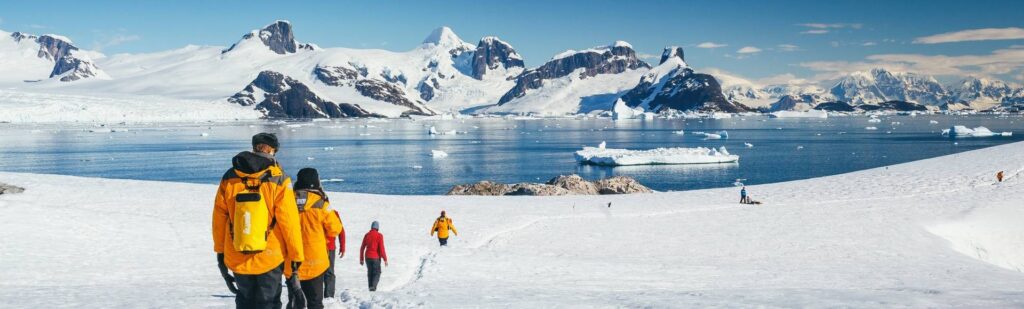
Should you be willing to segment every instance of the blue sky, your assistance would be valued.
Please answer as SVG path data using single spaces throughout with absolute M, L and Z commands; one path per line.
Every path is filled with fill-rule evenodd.
M 915 71 L 950 80 L 966 75 L 990 76 L 1017 82 L 1024 78 L 1024 56 L 1016 57 L 1024 48 L 1024 1 L 584 1 L 250 1 L 20 1 L 6 4 L 0 14 L 0 30 L 36 33 L 54 33 L 68 36 L 81 48 L 98 49 L 107 54 L 149 52 L 178 48 L 188 44 L 228 46 L 238 40 L 241 35 L 281 18 L 292 21 L 298 40 L 326 47 L 374 48 L 402 51 L 415 47 L 434 28 L 447 24 L 464 40 L 474 44 L 482 36 L 495 35 L 512 44 L 524 57 L 528 66 L 537 66 L 565 49 L 582 49 L 624 39 L 648 57 L 657 57 L 665 45 L 685 45 L 687 62 L 698 69 L 719 70 L 763 82 L 805 79 L 824 80 L 849 71 L 878 66 Z M 949 33 L 932 39 L 943 43 L 925 44 L 920 38 Z M 955 33 L 962 30 L 996 28 L 1000 31 Z M 966 40 L 981 35 L 1000 39 Z

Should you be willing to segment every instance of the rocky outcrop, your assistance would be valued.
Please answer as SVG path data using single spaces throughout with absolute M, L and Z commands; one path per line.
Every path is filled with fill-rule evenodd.
M 914 111 L 926 111 L 928 110 L 927 106 L 913 102 L 899 101 L 894 100 L 892 101 L 888 101 L 876 104 L 864 104 L 855 106 L 857 109 L 865 111 L 901 111 L 905 112 Z
M 616 176 L 596 181 L 596 185 L 600 194 L 623 194 L 646 193 L 651 193 L 654 191 L 641 184 L 636 180 L 630 177 L 622 176 Z
M 845 102 L 839 101 L 833 102 L 826 102 L 818 104 L 813 108 L 816 110 L 830 111 L 841 112 L 852 112 L 856 110 L 855 107 Z
M 677 58 L 685 62 L 684 52 L 682 47 L 678 46 L 671 46 L 664 49 L 660 60 L 659 65 L 664 63 L 672 58 Z
M 434 115 L 435 112 L 424 106 L 422 102 L 414 101 L 408 98 L 404 89 L 396 84 L 402 84 L 406 81 L 403 75 L 382 74 L 383 78 L 391 79 L 391 81 L 366 78 L 367 73 L 356 68 L 341 66 L 317 66 L 314 70 L 314 76 L 321 82 L 329 86 L 344 87 L 352 87 L 364 97 L 408 108 L 406 115 Z
M 502 184 L 489 181 L 482 181 L 474 184 L 456 185 L 445 194 L 448 195 L 471 195 L 494 196 L 504 195 L 511 191 L 511 186 L 506 184 Z
M 659 112 L 667 110 L 709 112 L 728 112 L 732 113 L 750 111 L 748 107 L 730 101 L 726 98 L 717 79 L 707 74 L 695 73 L 683 60 L 680 47 L 670 47 L 662 53 L 671 57 L 663 57 L 664 61 L 645 75 L 635 87 L 621 97 L 628 107 L 643 107 L 646 111 Z
M 651 68 L 647 63 L 637 58 L 636 53 L 628 43 L 620 41 L 611 45 L 582 51 L 564 53 L 557 56 L 552 60 L 537 68 L 525 71 L 516 78 L 516 85 L 502 96 L 497 105 L 503 104 L 525 95 L 528 89 L 537 89 L 543 86 L 543 80 L 561 78 L 581 69 L 580 78 L 592 77 L 599 74 L 615 74 L 642 68 Z
M 599 189 L 595 183 L 588 181 L 578 175 L 572 174 L 574 175 L 561 175 L 551 179 L 546 184 L 562 188 L 574 194 L 587 195 L 595 195 L 599 194 Z
M 513 195 L 548 196 L 571 195 L 627 194 L 638 193 L 649 193 L 653 191 L 632 178 L 624 176 L 617 176 L 599 180 L 595 182 L 588 181 L 577 175 L 562 175 L 553 178 L 546 183 L 521 183 L 510 185 L 486 181 L 482 181 L 474 184 L 456 185 L 446 195 L 485 195 L 490 196 Z
M 81 53 L 78 48 L 74 46 L 70 40 L 64 37 L 50 34 L 39 36 L 17 32 L 13 32 L 10 37 L 16 42 L 20 42 L 23 40 L 32 40 L 40 46 L 35 56 L 54 62 L 54 66 L 49 74 L 49 78 L 56 78 L 61 81 L 66 82 L 106 75 L 92 61 L 89 57 Z
M 227 101 L 244 106 L 253 106 L 270 118 L 337 118 L 360 117 L 383 117 L 380 115 L 371 113 L 355 104 L 329 102 L 317 95 L 304 84 L 294 79 L 274 71 L 262 71 L 254 80 L 241 91 L 230 97 Z
M 506 194 L 515 196 L 519 195 L 534 196 L 556 196 L 569 195 L 573 193 L 563 188 L 547 184 L 529 183 L 520 183 L 512 186 L 510 192 Z
M 524 68 L 523 58 L 517 53 L 511 45 L 495 37 L 484 37 L 479 42 L 474 52 L 471 65 L 473 77 L 479 80 L 490 70 L 495 70 L 501 68 L 507 69 L 518 68 Z
M 24 189 L 20 187 L 15 186 L 2 183 L 0 183 L 0 195 L 7 194 L 12 194 L 24 192 Z
M 266 26 L 261 29 L 253 31 L 243 36 L 241 41 L 221 52 L 226 53 L 232 51 L 244 41 L 257 39 L 270 50 L 278 54 L 283 54 L 294 53 L 300 50 L 313 50 L 317 48 L 311 44 L 300 44 L 296 42 L 290 22 L 280 20 Z

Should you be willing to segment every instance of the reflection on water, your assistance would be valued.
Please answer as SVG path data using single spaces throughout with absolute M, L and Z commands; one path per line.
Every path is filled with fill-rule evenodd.
M 830 175 L 970 150 L 1024 139 L 1021 116 L 902 116 L 884 117 L 876 132 L 863 129 L 869 125 L 866 117 L 841 117 L 825 119 L 768 119 L 764 117 L 742 117 L 714 120 L 693 120 L 613 121 L 606 119 L 562 119 L 528 120 L 478 119 L 440 121 L 380 120 L 347 120 L 282 124 L 270 122 L 219 124 L 188 124 L 149 126 L 114 126 L 127 132 L 91 133 L 86 126 L 0 124 L 0 170 L 7 171 L 62 174 L 101 177 L 215 183 L 229 166 L 231 156 L 250 147 L 249 138 L 258 131 L 278 133 L 283 145 L 278 158 L 286 172 L 293 173 L 303 167 L 317 167 L 324 179 L 344 180 L 323 183 L 328 190 L 397 194 L 442 194 L 455 184 L 489 180 L 508 183 L 545 181 L 560 174 L 577 173 L 590 180 L 620 175 L 631 176 L 654 189 L 662 191 L 731 186 L 739 178 L 749 185 Z M 605 140 L 610 148 L 647 149 L 662 147 L 724 147 L 741 158 L 738 164 L 634 166 L 612 167 L 577 165 L 572 153 L 585 145 L 595 146 Z M 941 130 L 955 124 L 973 127 L 983 125 L 995 131 L 1016 131 L 1015 136 L 951 140 L 940 135 Z M 691 132 L 728 130 L 730 139 L 706 140 Z M 432 135 L 425 134 L 431 125 L 441 132 L 455 130 L 466 134 Z M 431 149 L 448 152 L 447 158 L 432 158 Z M 672 133 L 684 129 L 686 135 Z

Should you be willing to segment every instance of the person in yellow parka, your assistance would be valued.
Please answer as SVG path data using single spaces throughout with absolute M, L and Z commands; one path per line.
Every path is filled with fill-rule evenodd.
M 329 199 L 321 187 L 320 181 L 317 170 L 313 168 L 303 168 L 298 173 L 294 188 L 296 196 L 296 204 L 299 210 L 302 229 L 303 247 L 305 258 L 303 265 L 298 272 L 298 276 L 307 309 L 322 309 L 325 289 L 325 275 L 331 263 L 327 250 L 327 239 L 335 237 L 341 232 L 343 228 L 339 218 L 330 207 Z M 286 277 L 291 277 L 292 273 L 286 270 Z M 289 308 L 293 307 L 289 303 Z
M 446 212 L 442 210 L 440 215 L 435 221 L 431 229 L 431 236 L 433 236 L 436 232 L 437 234 L 440 246 L 446 246 L 449 235 L 449 230 L 453 232 L 458 237 L 458 233 L 452 222 L 452 219 L 446 216 Z
M 220 270 L 230 290 L 236 294 L 235 303 L 238 308 L 281 308 L 281 283 L 285 260 L 289 262 L 292 270 L 298 269 L 304 258 L 299 218 L 290 178 L 286 176 L 274 157 L 279 145 L 276 135 L 261 132 L 252 138 L 253 151 L 240 152 L 232 160 L 232 167 L 223 176 L 215 197 L 212 218 L 212 238 Z M 241 208 L 244 215 L 235 216 Z

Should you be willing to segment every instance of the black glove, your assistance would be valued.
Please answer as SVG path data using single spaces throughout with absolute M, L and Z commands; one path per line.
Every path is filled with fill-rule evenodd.
M 291 267 L 293 275 L 298 273 L 299 269 L 301 265 L 301 262 L 298 262 L 296 261 L 291 263 Z
M 222 276 L 226 283 L 230 292 L 236 295 L 238 291 L 235 285 L 235 278 L 230 274 L 228 269 L 224 261 L 224 253 L 218 253 L 217 256 L 218 267 Z
M 298 265 L 300 262 L 292 262 L 293 272 L 291 278 L 290 276 L 286 282 L 287 283 L 288 295 L 288 301 L 286 308 L 306 308 L 306 302 L 305 297 L 302 291 L 297 271 Z

